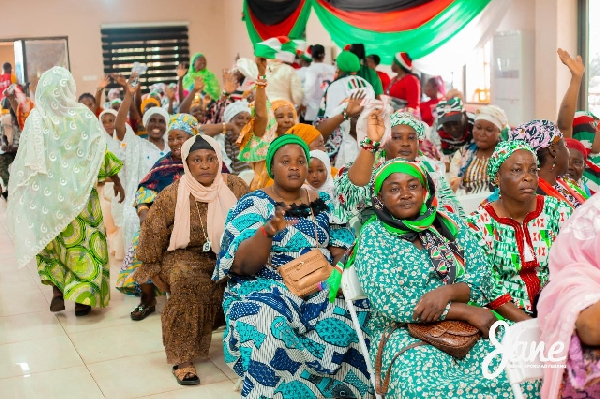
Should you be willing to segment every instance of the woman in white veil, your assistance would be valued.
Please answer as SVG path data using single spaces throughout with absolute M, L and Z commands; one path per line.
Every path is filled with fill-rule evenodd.
M 9 181 L 9 202 L 7 214 L 8 230 L 13 239 L 18 263 L 20 267 L 27 265 L 35 255 L 42 284 L 53 285 L 54 294 L 50 307 L 51 311 L 64 310 L 64 299 L 76 302 L 75 313 L 79 317 L 88 314 L 92 307 L 104 307 L 108 305 L 110 294 L 108 255 L 101 207 L 95 185 L 109 177 L 113 179 L 115 192 L 124 200 L 124 193 L 118 174 L 122 164 L 113 154 L 106 150 L 105 131 L 96 117 L 84 104 L 77 104 L 75 82 L 70 72 L 60 67 L 55 67 L 42 74 L 36 92 L 36 106 L 31 112 L 26 122 L 21 138 L 20 147 L 13 165 L 14 178 Z

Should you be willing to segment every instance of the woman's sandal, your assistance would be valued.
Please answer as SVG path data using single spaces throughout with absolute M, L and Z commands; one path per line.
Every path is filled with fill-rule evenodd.
M 91 310 L 91 306 L 89 305 L 85 305 L 76 303 L 75 308 L 75 316 L 77 316 L 78 317 L 88 315 Z
M 62 293 L 57 288 L 53 286 L 53 295 L 50 306 L 50 310 L 53 312 L 57 312 L 60 311 L 65 310 L 64 298 Z
M 155 311 L 155 306 L 148 306 L 147 304 L 141 303 L 131 312 L 131 319 L 135 321 L 139 321 L 144 320 L 147 316 Z
M 194 366 L 190 366 L 180 369 L 178 365 L 174 365 L 173 368 L 173 374 L 176 378 L 178 384 L 183 385 L 196 385 L 200 384 L 200 380 L 197 375 L 196 370 Z

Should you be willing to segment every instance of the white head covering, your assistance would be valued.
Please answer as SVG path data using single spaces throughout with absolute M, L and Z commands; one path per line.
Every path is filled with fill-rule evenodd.
M 102 121 L 102 117 L 107 114 L 110 114 L 115 116 L 115 118 L 117 117 L 118 113 L 117 111 L 111 108 L 106 108 L 108 109 L 103 109 L 105 110 L 101 112 L 98 118 L 100 121 L 101 123 Z
M 315 191 L 320 192 L 325 192 L 329 194 L 332 200 L 334 200 L 336 196 L 335 186 L 331 174 L 331 162 L 329 156 L 324 151 L 320 150 L 311 150 L 310 155 L 311 159 L 315 158 L 319 160 L 324 163 L 327 171 L 327 179 L 324 184 L 320 188 L 316 188 L 307 183 L 308 186 Z
M 159 106 L 155 106 L 148 109 L 144 114 L 142 119 L 143 121 L 143 126 L 146 127 L 150 117 L 157 114 L 164 117 L 165 121 L 165 124 L 168 125 L 170 117 L 169 116 L 168 112 L 163 108 Z
M 258 69 L 255 61 L 245 58 L 239 58 L 236 63 L 236 69 L 240 72 L 247 78 L 253 81 L 257 78 L 258 74 Z
M 107 98 L 108 97 L 109 102 L 111 102 L 116 99 L 120 99 L 120 88 L 113 88 L 109 90 L 108 94 Z
M 240 113 L 243 112 L 251 113 L 251 110 L 248 104 L 245 100 L 240 101 L 228 104 L 224 112 L 224 123 L 228 123 L 235 117 Z
M 99 171 L 105 157 L 106 145 L 106 134 L 98 119 L 85 105 L 77 103 L 75 82 L 70 72 L 61 67 L 55 67 L 42 74 L 37 87 L 35 99 L 35 108 L 31 111 L 24 128 L 9 185 L 10 195 L 7 214 L 8 230 L 14 241 L 18 266 L 24 266 L 71 223 L 87 204 L 92 189 L 97 181 Z
M 495 105 L 490 104 L 481 107 L 475 111 L 474 121 L 482 120 L 486 120 L 492 123 L 501 131 L 508 125 L 508 120 L 505 111 L 499 107 Z

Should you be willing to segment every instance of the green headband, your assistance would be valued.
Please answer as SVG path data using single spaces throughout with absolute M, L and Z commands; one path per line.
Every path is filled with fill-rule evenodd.
M 306 143 L 299 137 L 293 134 L 284 134 L 273 141 L 270 145 L 267 154 L 266 161 L 266 165 L 269 176 L 273 179 L 272 169 L 271 171 L 272 163 L 273 159 L 276 152 L 281 148 L 285 146 L 293 144 L 298 145 L 304 150 L 307 160 L 307 162 L 310 162 L 310 150 Z
M 381 187 L 384 181 L 391 175 L 395 173 L 403 173 L 418 178 L 423 186 L 425 185 L 424 174 L 420 167 L 414 163 L 398 160 L 393 160 L 386 163 L 375 174 L 374 192 L 376 196 L 381 191 Z

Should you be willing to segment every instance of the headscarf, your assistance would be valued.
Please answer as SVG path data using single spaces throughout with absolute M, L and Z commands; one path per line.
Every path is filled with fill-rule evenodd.
M 354 54 L 359 58 L 359 68 L 356 74 L 364 79 L 369 83 L 370 83 L 374 90 L 375 96 L 383 94 L 383 89 L 381 80 L 379 76 L 375 70 L 370 68 L 366 64 L 366 54 L 364 44 L 354 44 L 344 47 Z M 363 64 L 360 64 L 360 61 L 363 61 Z
M 102 117 L 107 114 L 110 114 L 116 117 L 117 117 L 118 113 L 117 111 L 111 108 L 107 108 L 102 111 L 99 116 L 98 118 L 102 123 Z
M 267 170 L 269 177 L 273 178 L 272 168 L 272 164 L 275 153 L 281 148 L 285 146 L 293 144 L 301 146 L 305 153 L 307 159 L 307 163 L 310 162 L 310 151 L 308 145 L 299 137 L 293 134 L 285 134 L 272 141 L 267 152 L 266 163 Z
M 547 148 L 556 143 L 563 138 L 563 135 L 554 123 L 551 121 L 543 119 L 535 119 L 531 121 L 520 125 L 509 133 L 509 141 L 520 140 L 526 143 L 537 152 L 539 149 Z
M 568 148 L 577 150 L 583 154 L 584 160 L 587 156 L 587 151 L 584 145 L 579 141 L 575 139 L 571 138 L 566 138 L 565 141 Z
M 24 266 L 50 242 L 66 228 L 87 205 L 91 191 L 97 181 L 99 171 L 105 157 L 106 145 L 106 132 L 97 118 L 85 105 L 77 103 L 75 82 L 70 72 L 63 67 L 54 67 L 41 75 L 35 95 L 36 107 L 32 109 L 22 132 L 19 150 L 12 165 L 13 177 L 8 182 L 10 197 L 8 202 L 7 221 L 8 231 L 14 242 L 17 262 L 20 267 Z
M 336 192 L 332 176 L 331 175 L 331 162 L 329 157 L 324 151 L 320 150 L 311 150 L 310 155 L 311 159 L 314 158 L 319 160 L 325 165 L 327 173 L 327 179 L 321 187 L 316 188 L 308 184 L 309 187 L 315 191 L 320 192 L 325 192 L 329 194 L 332 201 L 336 198 Z
M 144 113 L 144 111 L 147 105 L 150 104 L 155 104 L 156 107 L 160 108 L 161 105 L 160 102 L 156 99 L 149 96 L 149 97 L 142 101 L 140 108 L 141 113 Z
M 113 101 L 116 99 L 120 99 L 120 93 L 121 89 L 119 88 L 113 88 L 108 91 L 108 95 L 107 96 L 109 101 Z
M 571 217 L 562 227 L 560 233 L 553 244 L 549 259 L 550 281 L 541 292 L 538 308 L 538 318 L 540 325 L 541 337 L 540 342 L 545 342 L 544 355 L 548 356 L 548 352 L 551 348 L 550 343 L 561 342 L 565 345 L 560 353 L 554 353 L 555 357 L 565 357 L 565 360 L 559 363 L 553 361 L 551 367 L 545 368 L 541 392 L 543 398 L 557 398 L 565 371 L 563 367 L 569 365 L 566 375 L 575 389 L 584 389 L 585 384 L 593 375 L 586 375 L 583 354 L 580 348 L 571 346 L 581 344 L 575 332 L 576 322 L 581 311 L 600 301 L 600 223 L 600 195 L 596 194 L 574 211 Z
M 401 125 L 405 125 L 409 126 L 413 128 L 417 134 L 419 142 L 425 140 L 425 129 L 423 123 L 414 117 L 411 113 L 401 112 L 396 112 L 391 115 L 391 127 Z
M 271 108 L 273 112 L 277 111 L 280 107 L 287 106 L 293 111 L 294 120 L 298 121 L 298 117 L 296 109 L 294 105 L 294 104 L 284 100 L 276 100 L 271 103 Z
M 447 284 L 453 283 L 456 278 L 464 275 L 464 252 L 458 246 L 456 239 L 458 232 L 458 226 L 452 219 L 445 214 L 437 210 L 437 200 L 435 196 L 435 185 L 430 175 L 417 163 L 394 159 L 383 164 L 374 172 L 373 201 L 375 214 L 389 233 L 412 242 L 418 237 L 431 258 L 437 276 Z M 417 217 L 411 220 L 400 220 L 395 218 L 379 199 L 378 195 L 385 180 L 394 173 L 401 173 L 418 178 L 425 190 L 424 202 Z
M 301 138 L 304 142 L 308 146 L 322 134 L 312 125 L 302 123 L 298 123 L 287 131 L 286 134 L 293 134 Z
M 187 140 L 181 148 L 184 174 L 180 179 L 177 195 L 177 202 L 175 210 L 174 226 L 171 235 L 168 251 L 173 251 L 186 248 L 190 241 L 190 221 L 192 216 L 190 208 L 190 193 L 199 202 L 208 203 L 207 221 L 205 228 L 213 252 L 218 254 L 220 250 L 220 241 L 224 231 L 226 217 L 229 210 L 234 207 L 238 200 L 226 184 L 221 173 L 218 172 L 211 186 L 205 187 L 192 176 L 187 161 L 191 147 L 200 141 L 205 141 L 216 153 L 220 171 L 222 163 L 221 149 L 218 143 L 208 135 L 198 135 Z
M 180 130 L 185 132 L 191 135 L 196 135 L 199 131 L 199 125 L 197 119 L 191 115 L 183 113 L 174 115 L 170 118 L 167 130 L 169 132 L 172 130 Z
M 169 115 L 167 111 L 163 108 L 159 106 L 155 107 L 153 107 L 147 110 L 144 114 L 142 119 L 143 125 L 146 129 L 148 123 L 150 119 L 153 115 L 159 115 L 163 117 L 166 123 L 170 122 L 169 121 Z
M 493 153 L 488 162 L 487 171 L 489 179 L 490 178 L 492 185 L 496 186 L 496 177 L 501 166 L 516 150 L 527 150 L 531 152 L 538 163 L 537 153 L 525 142 L 520 140 L 513 140 L 511 141 L 505 141 L 497 144 Z
M 413 65 L 412 66 L 412 61 L 406 52 L 399 52 L 394 55 L 394 63 L 402 67 L 406 70 L 408 71 L 412 71 Z
M 345 50 L 340 53 L 337 58 L 336 61 L 337 66 L 340 71 L 351 74 L 359 71 L 361 66 L 360 63 L 360 59 L 356 55 L 349 51 L 348 46 L 346 46 Z
M 206 68 L 200 71 L 195 71 L 195 63 L 197 59 L 204 56 L 203 54 L 198 52 L 191 59 L 189 68 L 188 73 L 184 76 L 183 81 L 183 85 L 184 89 L 189 90 L 193 86 L 195 82 L 195 78 L 198 76 L 202 77 L 203 81 L 205 85 L 204 92 L 210 95 L 211 99 L 216 101 L 220 95 L 220 85 L 218 80 L 215 75 Z
M 225 109 L 223 119 L 225 123 L 228 123 L 239 114 L 243 112 L 251 113 L 251 109 L 246 101 L 240 101 L 229 104 Z
M 504 110 L 499 107 L 495 105 L 490 104 L 481 107 L 475 111 L 475 121 L 481 120 L 485 120 L 491 122 L 497 127 L 500 132 L 502 132 L 508 124 L 508 119 Z

